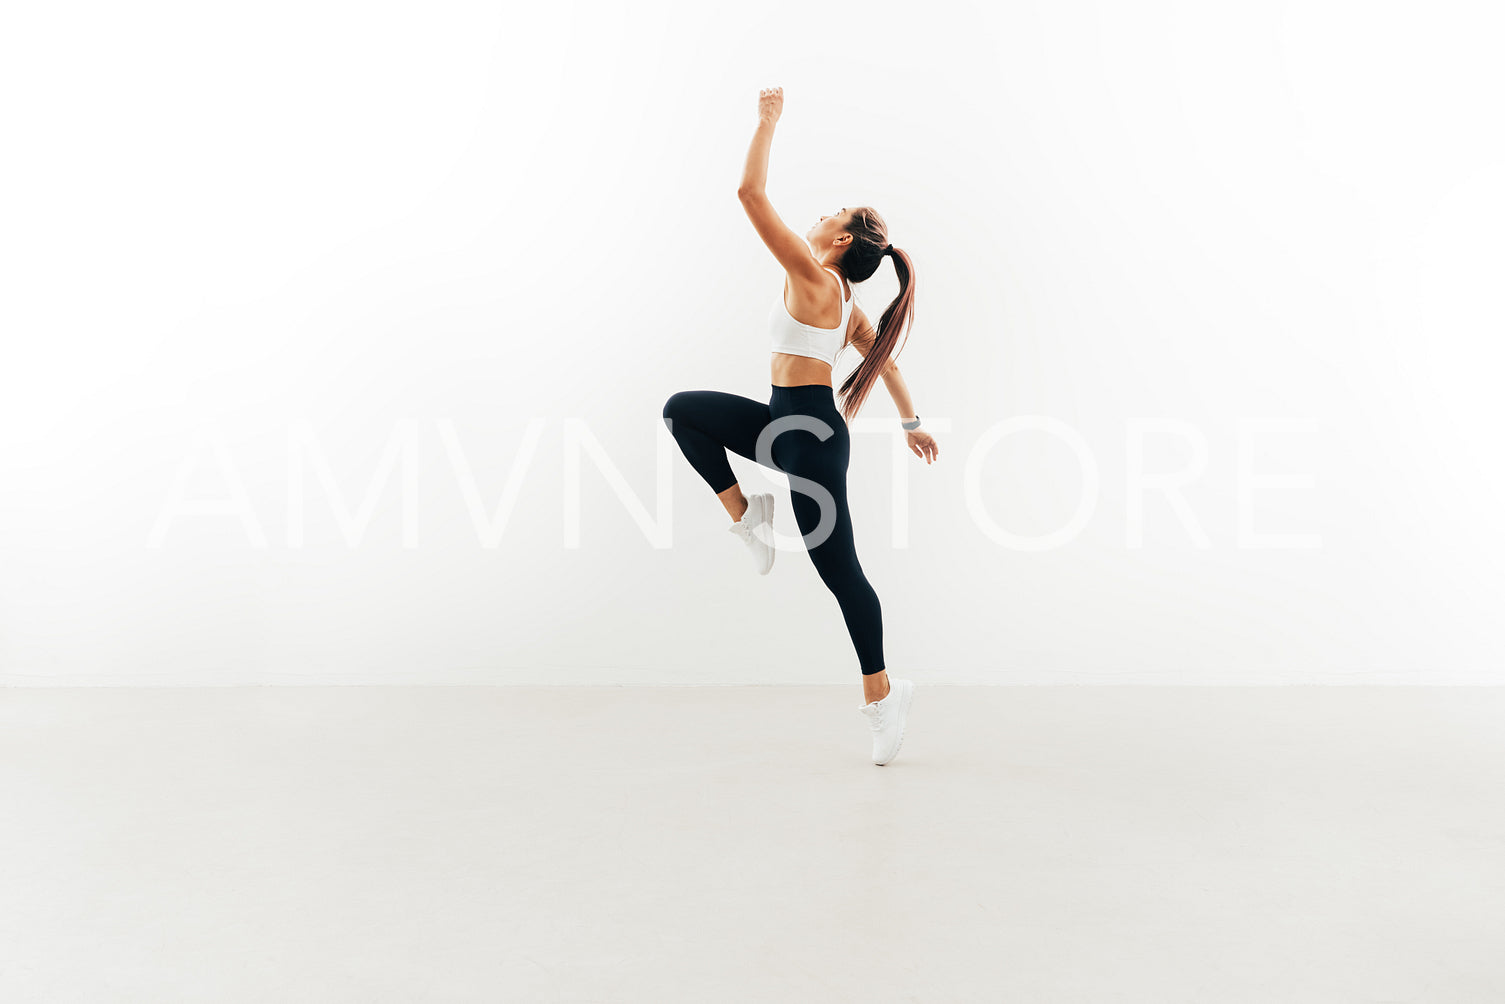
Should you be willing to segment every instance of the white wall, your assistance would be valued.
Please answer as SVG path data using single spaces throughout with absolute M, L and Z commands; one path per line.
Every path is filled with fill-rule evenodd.
M 835 602 L 797 549 L 759 579 L 659 417 L 674 390 L 710 387 L 767 400 L 767 314 L 782 277 L 734 198 L 763 86 L 787 92 L 770 164 L 769 196 L 798 233 L 834 207 L 873 204 L 918 265 L 918 318 L 900 363 L 942 456 L 929 468 L 888 431 L 855 433 L 850 480 L 861 559 L 883 602 L 889 668 L 934 683 L 1505 683 L 1501 658 L 1500 277 L 1505 264 L 1497 25 L 1485 5 L 1095 3 L 839 5 L 370 5 L 299 1 L 239 11 L 185 4 L 31 6 L 0 39 L 7 140 L 3 191 L 4 365 L 0 370 L 0 680 L 8 684 L 433 682 L 689 684 L 848 682 L 859 672 Z M 1067 526 L 1092 487 L 1080 531 L 1043 550 L 1012 546 L 988 527 L 1029 538 Z M 615 475 L 583 453 L 578 494 L 567 492 L 570 429 L 599 444 Z M 784 480 L 734 459 L 747 487 L 780 486 L 782 533 L 795 534 Z M 857 295 L 874 318 L 897 289 L 887 265 Z M 1188 475 L 1175 497 L 1129 483 L 1136 456 L 1145 475 Z M 880 387 L 860 423 L 892 431 L 895 411 Z M 1021 415 L 1056 428 L 998 437 Z

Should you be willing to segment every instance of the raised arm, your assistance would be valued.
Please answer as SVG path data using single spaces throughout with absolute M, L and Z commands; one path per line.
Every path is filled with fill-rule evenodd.
M 743 177 L 738 190 L 739 200 L 758 234 L 789 276 L 802 285 L 811 286 L 823 285 L 829 281 L 806 240 L 787 226 L 775 210 L 766 193 L 767 166 L 774 130 L 782 108 L 782 88 L 771 88 L 760 92 L 759 122 L 750 146 Z

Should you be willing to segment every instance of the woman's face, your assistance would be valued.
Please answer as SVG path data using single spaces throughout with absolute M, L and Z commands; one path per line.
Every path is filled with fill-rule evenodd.
M 834 241 L 845 236 L 849 244 L 850 239 L 846 227 L 851 218 L 851 209 L 845 207 L 836 212 L 821 216 L 819 222 L 807 232 L 806 239 L 816 254 L 819 255 L 830 249 Z

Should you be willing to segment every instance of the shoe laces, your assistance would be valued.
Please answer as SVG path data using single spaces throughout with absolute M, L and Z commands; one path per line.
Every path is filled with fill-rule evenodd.
M 740 538 L 745 541 L 750 541 L 752 538 L 753 527 L 742 520 L 732 524 L 731 530 Z

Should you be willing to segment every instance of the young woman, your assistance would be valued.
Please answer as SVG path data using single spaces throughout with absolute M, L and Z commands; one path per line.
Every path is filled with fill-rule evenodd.
M 809 556 L 840 606 L 863 675 L 863 713 L 872 728 L 874 763 L 889 763 L 898 753 L 914 688 L 912 680 L 888 679 L 883 656 L 881 606 L 857 559 L 845 483 L 851 444 L 847 425 L 880 377 L 898 408 L 911 451 L 929 463 L 939 456 L 936 441 L 921 429 L 904 381 L 892 357 L 900 330 L 913 318 L 914 284 L 910 257 L 889 243 L 886 222 L 869 207 L 846 208 L 824 217 L 801 238 L 784 224 L 765 195 L 768 153 L 784 100 L 781 87 L 760 92 L 758 122 L 738 195 L 755 229 L 787 273 L 782 296 L 772 311 L 771 397 L 767 403 L 710 389 L 674 393 L 663 407 L 663 418 L 687 460 L 715 492 L 734 521 L 730 529 L 749 547 L 759 573 L 766 574 L 773 564 L 772 493 L 744 496 L 728 461 L 726 449 L 790 476 L 793 511 Z M 901 290 L 879 319 L 876 332 L 852 301 L 851 282 L 865 281 L 891 255 Z M 850 344 L 864 359 L 843 383 L 838 397 L 832 386 L 832 364 L 839 351 Z

